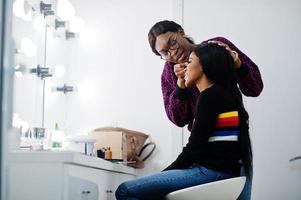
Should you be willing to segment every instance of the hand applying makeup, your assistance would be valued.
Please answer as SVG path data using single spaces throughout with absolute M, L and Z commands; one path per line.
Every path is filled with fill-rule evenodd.
M 174 72 L 177 77 L 177 83 L 178 87 L 182 88 L 182 89 L 186 88 L 185 84 L 184 75 L 185 77 L 186 67 L 185 63 L 178 63 L 180 64 L 175 64 L 174 67 Z

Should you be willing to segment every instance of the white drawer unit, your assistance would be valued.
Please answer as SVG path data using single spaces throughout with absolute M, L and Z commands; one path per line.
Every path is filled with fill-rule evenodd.
M 98 186 L 95 182 L 89 181 L 87 179 L 69 176 L 68 175 L 66 184 L 67 188 L 65 191 L 65 199 L 72 200 L 95 200 L 99 199 Z
M 115 200 L 115 192 L 119 184 L 124 181 L 135 178 L 136 174 L 136 170 L 132 168 L 119 164 L 115 164 L 105 160 L 94 157 L 87 156 L 72 152 L 60 152 L 42 151 L 38 152 L 30 151 L 18 151 L 10 153 L 9 182 L 8 188 L 10 200 Z
M 98 187 L 98 199 L 100 200 L 104 199 L 105 200 L 111 200 L 115 199 L 114 193 L 117 188 L 120 182 L 120 180 L 126 180 L 132 178 L 132 177 L 121 173 L 111 172 L 112 171 L 101 170 L 79 166 L 74 165 L 70 164 L 66 164 L 65 166 L 66 174 L 68 174 L 68 177 L 72 177 L 73 180 L 75 177 L 79 179 L 97 183 Z M 92 196 L 92 189 L 91 191 L 91 195 L 86 195 L 88 196 Z M 83 191 L 85 190 L 88 191 L 88 189 L 84 188 Z M 68 200 L 73 200 L 72 198 L 68 198 Z

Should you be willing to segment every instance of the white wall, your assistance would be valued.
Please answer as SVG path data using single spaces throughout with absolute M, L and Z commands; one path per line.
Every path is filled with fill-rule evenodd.
M 187 0 L 184 4 L 184 26 L 186 33 L 194 38 L 197 43 L 215 36 L 223 36 L 229 39 L 248 55 L 259 66 L 264 83 L 264 89 L 259 98 L 245 98 L 247 110 L 249 111 L 251 124 L 251 136 L 253 144 L 254 158 L 253 200 L 283 199 L 298 200 L 301 196 L 301 162 L 289 163 L 290 158 L 301 154 L 301 138 L 299 124 L 301 116 L 301 99 L 299 83 L 301 71 L 299 59 L 301 55 L 301 42 L 300 38 L 301 32 L 301 16 L 300 12 L 301 2 L 296 0 L 280 0 L 276 1 L 266 0 L 247 0 L 243 1 L 235 0 L 228 1 L 206 0 L 197 1 Z

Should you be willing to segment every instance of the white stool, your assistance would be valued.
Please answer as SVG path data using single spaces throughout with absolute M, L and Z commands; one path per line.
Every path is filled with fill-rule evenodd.
M 166 197 L 167 200 L 236 200 L 239 196 L 243 189 L 246 179 L 247 178 L 243 176 L 241 177 L 237 177 L 209 183 L 195 186 L 183 189 L 169 193 Z

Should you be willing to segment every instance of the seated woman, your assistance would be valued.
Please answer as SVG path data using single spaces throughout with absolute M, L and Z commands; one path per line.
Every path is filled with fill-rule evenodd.
M 241 94 L 236 84 L 231 82 L 234 71 L 234 59 L 226 49 L 216 44 L 208 43 L 203 43 L 196 47 L 194 51 L 190 54 L 189 61 L 186 65 L 185 82 L 186 86 L 196 85 L 200 93 L 197 104 L 195 117 L 190 137 L 188 142 L 181 153 L 175 161 L 162 172 L 128 181 L 121 184 L 116 191 L 116 198 L 119 200 L 151 200 L 162 199 L 167 194 L 174 191 L 197 185 L 215 181 L 239 176 L 241 165 L 243 163 L 247 176 L 250 176 L 252 165 L 252 153 L 249 135 L 248 114 L 244 107 Z M 178 99 L 183 99 L 187 98 L 185 91 L 178 88 L 176 94 Z

